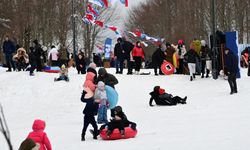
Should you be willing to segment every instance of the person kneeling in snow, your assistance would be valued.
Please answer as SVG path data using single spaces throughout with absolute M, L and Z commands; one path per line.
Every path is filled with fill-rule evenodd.
M 153 91 L 151 92 L 150 93 L 151 97 L 149 103 L 150 106 L 155 106 L 152 104 L 153 100 L 155 101 L 156 105 L 169 105 L 169 106 L 173 105 L 177 105 L 178 103 L 182 104 L 186 104 L 186 102 L 187 96 L 184 97 L 186 98 L 182 98 L 178 96 L 174 96 L 174 98 L 172 94 L 170 94 L 166 93 L 164 89 L 163 89 L 159 86 L 155 86 Z
M 61 66 L 60 74 L 59 78 L 55 78 L 54 81 L 59 81 L 64 80 L 68 82 L 69 81 L 68 72 L 68 68 L 64 67 L 66 66 L 64 65 Z

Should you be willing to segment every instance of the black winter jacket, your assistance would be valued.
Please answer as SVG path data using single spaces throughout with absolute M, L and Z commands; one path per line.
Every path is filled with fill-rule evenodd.
M 185 55 L 184 57 L 188 63 L 196 63 L 196 60 L 201 58 L 198 57 L 200 56 L 194 51 L 196 50 L 190 49 Z
M 153 53 L 152 58 L 152 65 L 154 66 L 158 66 L 162 64 L 166 57 L 166 56 L 163 51 L 159 48 Z
M 85 99 L 84 97 L 86 93 L 86 91 L 83 91 L 81 98 L 81 101 L 84 103 L 86 103 L 85 107 L 83 111 L 83 114 L 91 116 L 93 116 L 97 115 L 98 109 L 98 103 L 96 103 L 95 104 L 94 99 L 93 97 L 88 99 Z

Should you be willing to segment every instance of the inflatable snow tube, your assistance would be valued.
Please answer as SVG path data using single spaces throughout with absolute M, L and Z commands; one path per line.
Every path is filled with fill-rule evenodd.
M 59 73 L 60 72 L 60 68 L 58 67 L 51 67 L 47 66 L 43 68 L 44 72 L 51 73 Z
M 125 135 L 123 138 L 120 133 L 120 132 L 117 128 L 113 130 L 113 131 L 109 137 L 107 137 L 107 133 L 106 135 L 107 130 L 106 128 L 100 131 L 100 137 L 104 140 L 114 140 L 123 139 L 134 138 L 137 134 L 137 130 L 133 130 L 133 129 L 129 127 L 125 127 Z
M 175 69 L 173 65 L 169 62 L 168 61 L 164 61 L 162 65 L 161 66 L 161 71 L 166 75 L 170 75 L 174 73 L 174 69 Z
M 117 105 L 118 101 L 118 95 L 117 91 L 113 88 L 107 85 L 105 85 L 105 88 L 109 104 L 109 105 L 108 109 L 112 109 Z

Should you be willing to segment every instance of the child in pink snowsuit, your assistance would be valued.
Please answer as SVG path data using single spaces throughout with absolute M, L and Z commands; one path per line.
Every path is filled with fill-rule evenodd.
M 44 132 L 45 126 L 45 121 L 37 119 L 38 120 L 35 120 L 32 127 L 33 131 L 29 133 L 28 137 L 26 138 L 29 138 L 33 140 L 35 142 L 40 144 L 40 149 L 38 150 L 52 150 L 52 148 L 49 140 L 46 133 Z

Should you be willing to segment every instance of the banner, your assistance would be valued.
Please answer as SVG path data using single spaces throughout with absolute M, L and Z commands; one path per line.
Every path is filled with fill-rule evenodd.
M 112 49 L 112 39 L 108 38 L 105 40 L 104 51 L 104 59 L 109 60 L 110 60 L 111 53 Z

